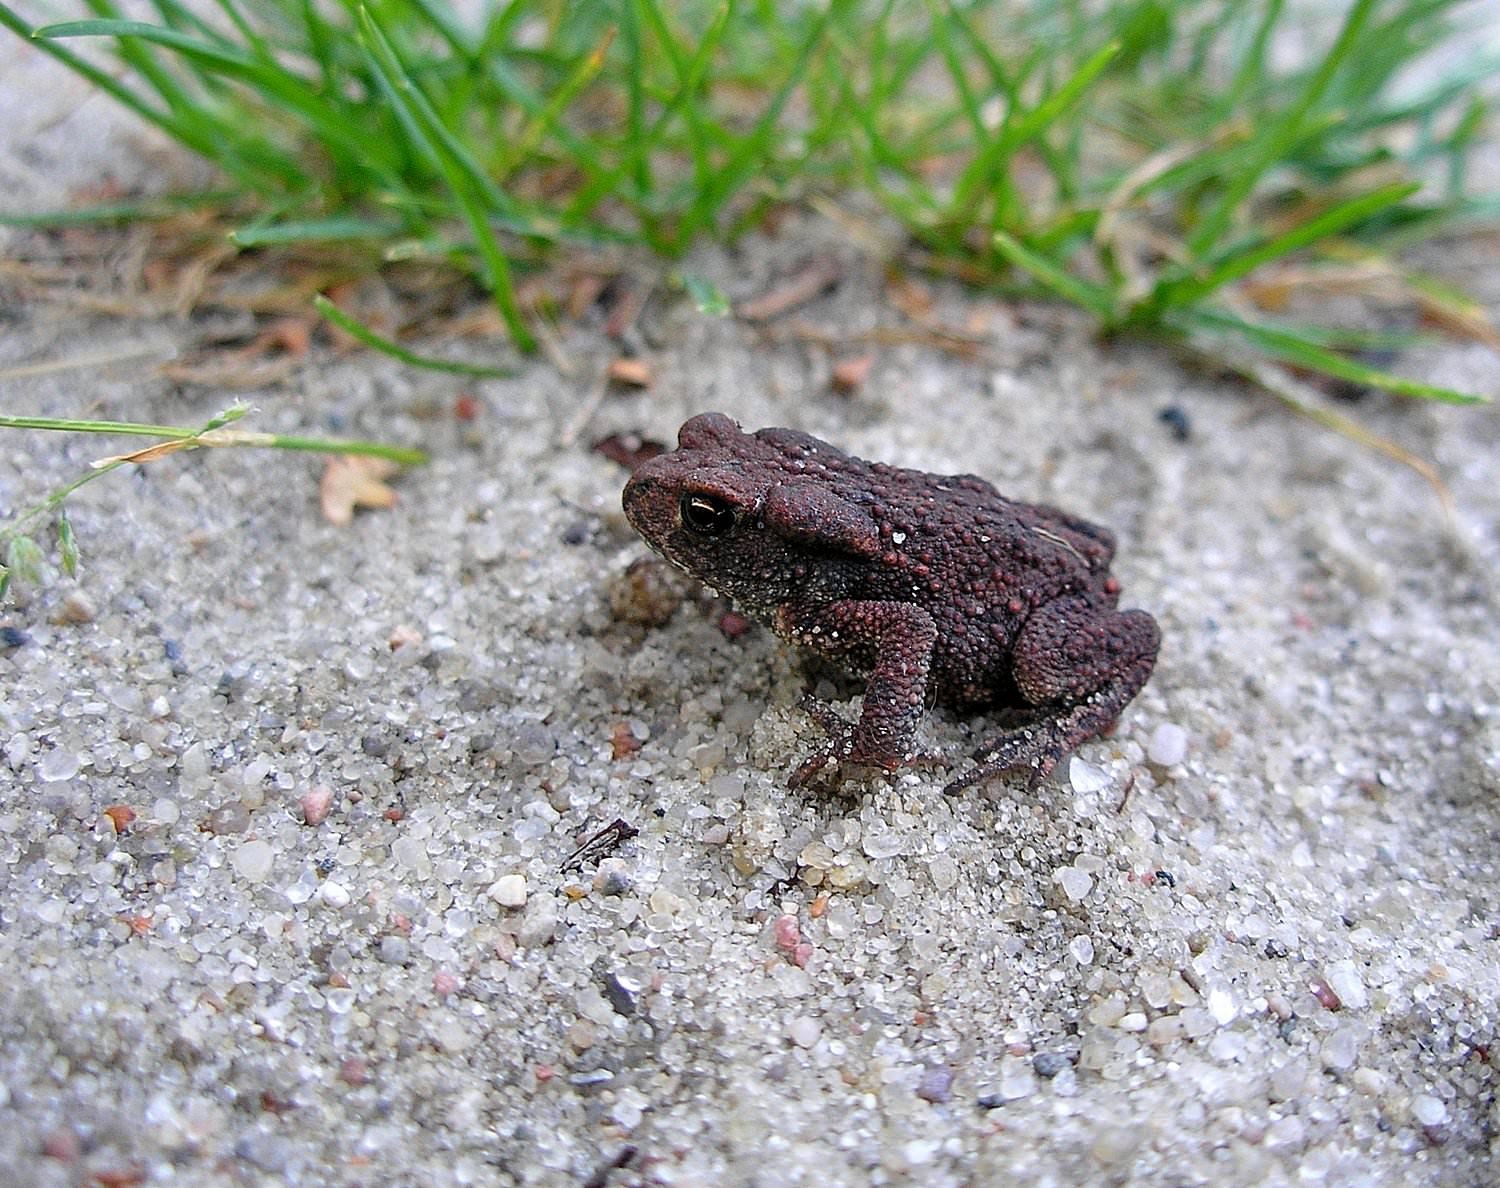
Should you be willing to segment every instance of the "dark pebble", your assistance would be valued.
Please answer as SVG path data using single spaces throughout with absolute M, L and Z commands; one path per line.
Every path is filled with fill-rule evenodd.
M 623 986 L 612 972 L 607 969 L 596 970 L 596 978 L 605 997 L 617 1014 L 623 1017 L 632 1017 L 636 1010 L 636 1000 L 634 994 Z
M 1179 442 L 1187 442 L 1191 435 L 1191 421 L 1186 411 L 1177 405 L 1173 404 L 1165 407 L 1158 412 L 1158 420 L 1168 427 L 1174 439 Z
M 952 1070 L 943 1064 L 926 1069 L 915 1090 L 917 1097 L 934 1104 L 941 1104 L 950 1101 L 953 1078 Z
M 1071 1066 L 1071 1060 L 1065 1054 L 1050 1052 L 1040 1052 L 1033 1057 L 1033 1068 L 1037 1076 L 1046 1079 L 1051 1079 Z

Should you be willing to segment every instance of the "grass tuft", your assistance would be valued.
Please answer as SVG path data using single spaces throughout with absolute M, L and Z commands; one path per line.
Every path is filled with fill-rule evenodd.
M 221 170 L 254 211 L 230 239 L 240 248 L 356 241 L 393 255 L 406 243 L 429 244 L 490 292 L 514 343 L 529 351 L 537 340 L 513 276 L 561 245 L 626 243 L 678 257 L 703 235 L 733 237 L 778 201 L 862 192 L 885 209 L 943 271 L 1001 285 L 1015 279 L 1086 308 L 1106 331 L 1211 342 L 1225 334 L 1265 354 L 1348 379 L 1340 351 L 1289 348 L 1282 332 L 1241 316 L 1244 283 L 1295 256 L 1305 265 L 1351 243 L 1382 254 L 1480 218 L 1500 218 L 1500 203 L 1467 193 L 1467 156 L 1490 122 L 1495 61 L 1478 50 L 1462 65 L 1422 71 L 1423 59 L 1463 36 L 1462 0 L 1350 0 L 1339 16 L 1306 0 L 834 0 L 789 6 L 739 0 L 605 0 L 592 4 L 516 0 L 460 13 L 444 0 L 383 0 L 379 3 L 223 0 L 203 14 L 172 0 L 125 7 L 114 0 L 82 0 L 82 18 L 39 27 L 0 2 L 0 25 L 33 42 Z M 1435 391 L 1364 366 L 1362 382 L 1432 399 Z

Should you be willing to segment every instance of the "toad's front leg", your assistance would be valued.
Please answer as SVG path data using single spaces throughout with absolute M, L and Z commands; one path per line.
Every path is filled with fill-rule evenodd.
M 917 604 L 888 601 L 841 600 L 817 605 L 790 604 L 777 610 L 774 627 L 783 638 L 808 648 L 855 673 L 868 673 L 861 718 L 852 729 L 837 733 L 829 750 L 808 760 L 793 777 L 794 786 L 802 784 L 830 762 L 843 762 L 893 771 L 916 761 L 915 735 L 926 703 L 928 677 L 938 630 L 932 616 Z

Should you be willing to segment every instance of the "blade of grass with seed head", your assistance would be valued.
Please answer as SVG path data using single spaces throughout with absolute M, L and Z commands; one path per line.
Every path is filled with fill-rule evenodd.
M 427 454 L 421 450 L 358 440 L 317 438 L 247 431 L 230 431 L 226 427 L 246 416 L 250 409 L 236 404 L 197 428 L 129 422 L 0 415 L 0 428 L 150 437 L 184 445 L 249 446 L 335 454 L 355 454 L 386 458 L 404 465 L 418 465 L 427 461 Z

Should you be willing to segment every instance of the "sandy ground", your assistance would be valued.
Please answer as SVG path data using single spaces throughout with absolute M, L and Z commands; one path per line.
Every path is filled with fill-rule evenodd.
M 195 341 L 189 324 L 109 318 L 26 299 L 23 285 L 0 281 L 0 369 L 95 354 L 117 362 L 0 381 L 4 411 L 197 424 L 243 394 L 260 429 L 371 436 L 430 448 L 433 462 L 398 479 L 399 504 L 338 529 L 318 513 L 318 459 L 275 452 L 206 451 L 121 470 L 69 503 L 85 566 L 0 611 L 0 1164 L 14 1184 L 69 1185 L 112 1173 L 183 1184 L 1495 1183 L 1500 1144 L 1494 1049 L 1500 1007 L 1500 669 L 1494 576 L 1500 563 L 1497 414 L 1368 397 L 1346 411 L 1438 466 L 1454 497 L 1451 514 L 1412 471 L 1154 349 L 1094 344 L 1073 316 L 935 288 L 934 317 L 982 339 L 979 361 L 916 345 L 883 346 L 856 396 L 833 395 L 824 348 L 695 309 L 662 288 L 638 324 L 655 387 L 611 395 L 567 442 L 613 350 L 595 323 L 566 332 L 573 375 L 536 361 L 508 381 L 437 379 L 368 355 L 318 352 L 275 387 L 239 394 L 166 382 L 156 366 Z M 643 594 L 624 575 L 646 553 L 618 512 L 624 471 L 586 446 L 611 430 L 669 439 L 686 415 L 706 409 L 807 429 L 867 458 L 987 476 L 1011 496 L 1051 500 L 1117 529 L 1125 600 L 1158 616 L 1165 640 L 1157 673 L 1109 740 L 1089 744 L 1034 793 L 1003 779 L 948 799 L 940 770 L 850 783 L 841 794 L 786 789 L 785 774 L 819 744 L 796 659 L 763 629 L 729 637 L 719 607 L 679 584 Z M 127 184 L 165 172 L 96 100 L 59 88 L 51 117 L 10 127 L 0 177 L 20 202 L 55 202 L 108 167 Z M 795 316 L 845 342 L 876 325 L 910 326 L 883 298 L 878 272 L 815 219 L 794 219 L 777 239 L 699 252 L 690 265 L 737 299 L 760 293 L 816 251 L 842 259 L 844 282 Z M 0 508 L 25 507 L 103 453 L 97 438 L 0 436 Z M 1462 343 L 1410 351 L 1398 364 L 1412 374 L 1500 395 L 1500 358 Z M 1491 238 L 1433 254 L 1425 263 L 1500 312 L 1500 249 Z M 960 763 L 986 724 L 935 711 L 925 742 Z M 0 40 L 0 74 L 11 111 L 37 87 L 25 48 Z M 567 862 L 581 841 L 619 818 L 638 831 L 603 861 Z M 9 236 L 12 259 L 58 250 L 37 238 Z M 681 603 L 661 626 L 629 618 Z

